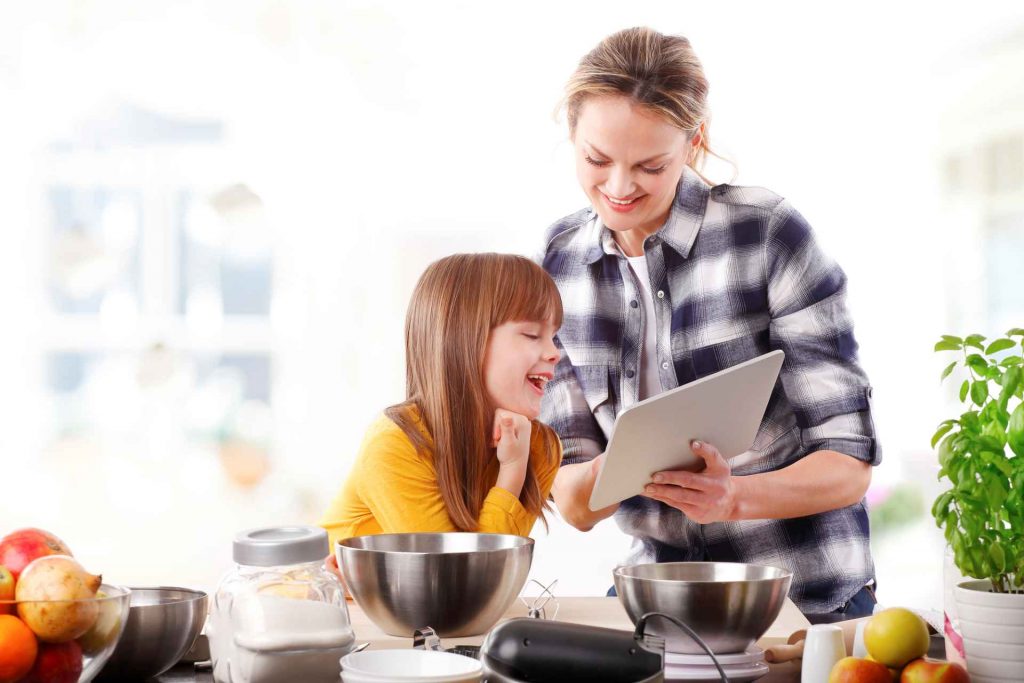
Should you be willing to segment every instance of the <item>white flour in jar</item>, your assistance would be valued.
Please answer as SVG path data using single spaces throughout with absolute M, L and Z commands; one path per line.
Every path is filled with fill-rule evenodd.
M 314 683 L 337 683 L 340 676 L 340 658 L 353 649 L 354 636 L 344 607 L 324 602 L 258 594 L 241 596 L 228 604 L 215 606 L 207 629 L 214 666 L 214 678 L 217 683 L 289 683 L 295 681 Z

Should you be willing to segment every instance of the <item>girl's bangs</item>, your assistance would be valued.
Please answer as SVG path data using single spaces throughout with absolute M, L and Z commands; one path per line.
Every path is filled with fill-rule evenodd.
M 525 258 L 519 257 L 506 269 L 495 279 L 499 304 L 495 311 L 496 315 L 495 326 L 511 321 L 552 322 L 557 330 L 561 325 L 563 317 L 562 303 L 557 287 L 550 277 L 541 267 Z

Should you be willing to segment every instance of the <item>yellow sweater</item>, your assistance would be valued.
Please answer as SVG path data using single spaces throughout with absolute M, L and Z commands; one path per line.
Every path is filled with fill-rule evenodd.
M 457 531 L 448 515 L 431 458 L 422 457 L 404 432 L 393 421 L 382 415 L 369 428 L 348 478 L 319 523 L 328 531 L 332 550 L 336 541 L 347 537 L 386 533 Z M 496 486 L 498 464 L 495 458 L 486 470 L 491 487 L 482 506 L 479 518 L 479 531 L 528 536 L 536 520 L 512 493 Z M 543 499 L 547 499 L 561 460 L 560 443 L 556 454 L 545 453 L 543 440 L 535 427 L 531 436 L 530 464 Z

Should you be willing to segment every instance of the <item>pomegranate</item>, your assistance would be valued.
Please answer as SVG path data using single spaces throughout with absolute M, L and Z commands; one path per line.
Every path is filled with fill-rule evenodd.
M 54 535 L 44 530 L 33 528 L 27 528 L 14 531 L 0 539 L 0 564 L 8 568 L 16 581 L 24 569 L 30 562 L 40 557 L 50 555 L 73 555 L 65 543 Z
M 73 557 L 61 555 L 37 558 L 24 569 L 16 585 L 17 613 L 41 641 L 53 643 L 63 643 L 80 637 L 92 627 L 98 618 L 99 608 L 97 601 L 93 600 L 101 583 L 101 577 L 89 574 Z

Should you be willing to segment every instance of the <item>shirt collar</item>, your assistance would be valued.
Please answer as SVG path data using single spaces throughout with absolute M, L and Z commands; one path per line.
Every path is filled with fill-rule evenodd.
M 648 240 L 661 240 L 684 258 L 688 257 L 702 222 L 710 189 L 706 182 L 692 169 L 687 165 L 677 186 L 676 195 L 665 224 Z M 611 230 L 607 229 L 596 212 L 591 207 L 591 219 L 588 230 L 581 231 L 579 236 L 584 242 L 584 247 L 581 251 L 584 263 L 593 264 L 605 254 L 618 255 L 622 253 L 615 242 Z

